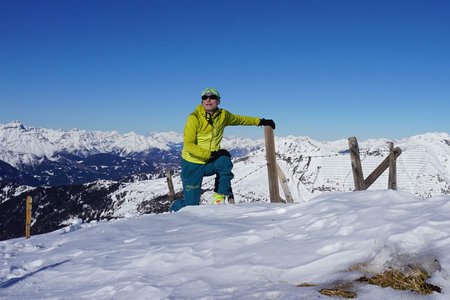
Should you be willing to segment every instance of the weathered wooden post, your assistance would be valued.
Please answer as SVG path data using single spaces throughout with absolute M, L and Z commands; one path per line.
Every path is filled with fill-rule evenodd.
M 286 202 L 289 203 L 294 203 L 293 198 L 289 189 L 287 179 L 277 162 L 277 171 L 280 183 L 283 191 L 286 198 Z
M 281 202 L 279 191 L 278 179 L 277 172 L 276 159 L 276 155 L 274 137 L 274 133 L 272 127 L 268 126 L 264 126 L 265 143 L 268 174 L 270 199 L 270 202 L 275 203 Z
M 394 145 L 393 142 L 389 142 L 389 169 L 388 185 L 388 189 L 398 190 L 397 189 L 397 175 L 396 162 L 397 156 L 394 149 Z
M 171 204 L 173 202 L 175 197 L 175 193 L 173 184 L 172 177 L 170 171 L 167 170 L 165 174 L 167 179 L 167 182 L 169 190 L 169 200 Z
M 358 143 L 356 137 L 350 137 L 349 139 L 348 137 L 350 155 L 351 157 L 351 162 L 353 174 L 355 189 L 357 191 L 366 189 L 364 179 L 360 156 Z
M 30 238 L 31 234 L 31 229 L 30 231 L 31 225 L 32 207 L 32 198 L 31 196 L 27 196 L 26 201 L 26 218 L 25 235 L 26 239 Z
M 380 164 L 365 180 L 365 188 L 368 189 L 384 172 L 389 166 L 390 160 L 390 155 L 383 160 Z M 393 152 L 394 156 L 395 154 L 395 160 L 402 152 L 402 150 L 398 147 L 396 147 Z

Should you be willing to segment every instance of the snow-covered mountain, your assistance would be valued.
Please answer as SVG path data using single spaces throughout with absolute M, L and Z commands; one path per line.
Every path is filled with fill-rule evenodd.
M 29 127 L 18 121 L 14 121 L 4 125 L 0 125 L 0 160 L 9 165 L 0 165 L 0 180 L 12 180 L 12 175 L 7 176 L 6 171 L 11 175 L 12 167 L 23 173 L 21 176 L 16 176 L 16 183 L 38 186 L 43 185 L 53 186 L 88 183 L 97 180 L 118 180 L 137 173 L 160 173 L 166 169 L 176 169 L 179 165 L 182 142 L 182 135 L 174 132 L 158 133 L 151 133 L 145 136 L 134 133 L 120 134 L 116 132 L 88 131 L 75 129 L 68 131 Z M 233 155 L 238 156 L 246 155 L 250 151 L 260 146 L 261 142 L 248 139 L 233 139 L 227 138 L 224 142 Z
M 17 192 L 26 190 L 35 200 L 35 230 L 43 232 L 63 226 L 73 218 L 93 219 L 116 218 L 153 212 L 160 212 L 168 209 L 168 192 L 166 180 L 162 175 L 164 170 L 171 170 L 176 191 L 180 197 L 182 188 L 179 173 L 179 156 L 183 137 L 176 133 L 157 133 L 141 136 L 132 133 L 124 135 L 114 132 L 92 132 L 76 130 L 67 131 L 31 128 L 16 121 L 5 125 L 0 125 L 0 158 L 9 168 L 0 166 L 0 177 L 7 179 L 0 190 L 0 211 L 3 215 L 1 220 L 22 220 L 24 212 L 23 201 L 25 193 Z M 307 201 L 315 196 L 329 191 L 346 192 L 354 189 L 347 139 L 329 142 L 320 142 L 307 137 L 276 137 L 277 161 L 287 178 L 289 187 L 295 202 Z M 403 149 L 397 163 L 398 189 L 426 198 L 436 195 L 450 194 L 450 137 L 448 133 L 429 133 L 394 141 L 395 146 Z M 258 140 L 229 137 L 224 139 L 222 147 L 230 150 L 233 155 L 234 169 L 233 191 L 238 202 L 269 202 L 264 140 Z M 359 142 L 364 175 L 368 176 L 389 153 L 386 139 L 373 139 Z M 41 182 L 61 182 L 67 186 L 41 187 L 31 190 L 18 184 L 5 184 L 15 177 L 14 169 Z M 202 201 L 207 202 L 212 196 L 214 177 L 204 179 Z M 369 189 L 387 189 L 387 174 L 383 174 Z M 22 229 L 2 237 L 7 238 L 23 234 Z M 48 214 L 52 214 L 51 226 L 43 223 L 49 222 Z M 84 183 L 71 187 L 67 182 Z M 4 228 L 14 228 L 3 221 Z M 10 175 L 5 177 L 6 168 Z
M 121 134 L 114 132 L 88 131 L 75 129 L 68 131 L 28 127 L 17 121 L 4 125 L 0 125 L 0 160 L 10 165 L 25 174 L 33 176 L 38 185 L 47 185 L 51 186 L 86 183 L 101 179 L 118 180 L 136 173 L 153 173 L 158 171 L 166 165 L 176 164 L 178 157 L 178 146 L 181 142 L 181 135 L 172 132 L 166 133 L 154 133 L 144 136 L 133 133 Z M 17 183 L 31 184 L 29 180 Z M 0 177 L 4 177 L 2 173 L 0 168 Z
M 68 153 L 82 157 L 87 157 L 95 154 L 106 153 L 113 153 L 124 157 L 149 152 L 155 149 L 163 151 L 169 151 L 179 146 L 182 142 L 183 137 L 182 134 L 174 132 L 154 133 L 150 133 L 146 135 L 139 135 L 133 132 L 125 134 L 121 134 L 115 131 L 108 132 L 100 131 L 90 131 L 74 129 L 69 131 L 30 127 L 23 124 L 19 121 L 14 121 L 4 125 L 0 125 L 0 159 L 16 167 L 25 164 L 32 164 L 38 158 L 57 159 L 54 154 L 61 153 Z M 232 148 L 251 148 L 260 145 L 260 142 L 251 139 L 239 138 L 237 144 L 236 139 L 229 139 L 225 138 L 225 143 Z
M 170 144 L 174 144 L 182 142 L 182 136 L 176 132 L 160 133 L 153 133 L 143 136 L 132 132 L 125 134 L 121 134 L 117 132 L 90 131 L 74 129 L 69 131 L 30 127 L 23 124 L 19 121 L 15 121 L 0 126 L 0 137 L 2 150 L 9 150 L 14 151 L 14 154 L 25 154 L 43 157 L 52 158 L 55 153 L 62 152 L 66 152 L 84 157 L 95 154 L 102 153 L 115 153 L 123 155 L 128 155 L 133 153 L 144 152 L 156 148 L 163 150 L 170 150 Z M 1 159 L 9 158 L 7 162 L 13 165 L 25 162 L 20 160 L 20 157 L 8 157 L 2 156 Z M 32 156 L 28 158 L 32 161 Z

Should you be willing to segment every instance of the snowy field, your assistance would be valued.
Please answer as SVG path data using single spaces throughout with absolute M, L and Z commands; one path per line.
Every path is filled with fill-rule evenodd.
M 334 299 L 320 294 L 319 290 L 339 284 L 356 293 L 359 299 L 450 299 L 450 196 L 437 196 L 424 200 L 405 192 L 385 191 L 365 191 L 350 193 L 325 193 L 304 203 L 289 205 L 283 204 L 251 203 L 231 205 L 188 207 L 178 212 L 144 216 L 107 222 L 83 224 L 77 222 L 65 228 L 46 234 L 0 242 L 0 299 Z M 442 293 L 435 292 L 428 296 L 421 296 L 409 291 L 402 291 L 370 285 L 355 280 L 372 272 L 381 272 L 389 268 L 402 268 L 409 264 L 419 265 L 432 276 L 427 282 L 442 287 Z M 363 266 L 352 271 L 356 265 Z

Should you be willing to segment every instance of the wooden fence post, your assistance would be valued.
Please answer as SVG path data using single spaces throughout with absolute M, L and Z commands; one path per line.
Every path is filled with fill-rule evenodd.
M 397 175 L 396 162 L 397 156 L 394 149 L 394 145 L 393 142 L 389 142 L 389 169 L 388 185 L 388 189 L 398 190 L 397 189 Z
M 357 191 L 366 189 L 364 179 L 360 156 L 358 143 L 356 137 L 350 137 L 349 139 L 348 137 L 350 155 L 351 157 L 351 162 L 353 174 L 355 189 Z
M 170 204 L 174 201 L 175 195 L 175 193 L 172 178 L 170 171 L 167 170 L 165 174 L 167 179 L 167 182 L 169 190 L 169 198 Z
M 287 183 L 287 179 L 277 162 L 277 171 L 280 183 L 283 191 L 286 198 L 286 202 L 289 203 L 294 203 L 293 198 L 290 191 Z
M 390 155 L 383 160 L 380 164 L 365 180 L 365 188 L 367 189 L 377 180 L 379 176 L 381 176 L 384 172 L 389 166 L 390 159 Z M 396 147 L 393 152 L 396 159 L 402 152 L 402 150 L 398 147 Z
M 270 199 L 270 202 L 275 203 L 281 202 L 279 192 L 278 178 L 277 174 L 276 159 L 276 155 L 274 137 L 274 133 L 272 127 L 268 126 L 264 126 L 265 143 L 268 174 Z
M 26 218 L 25 235 L 26 239 L 30 238 L 31 234 L 31 229 L 30 231 L 31 225 L 32 207 L 32 198 L 31 196 L 27 196 L 26 201 Z

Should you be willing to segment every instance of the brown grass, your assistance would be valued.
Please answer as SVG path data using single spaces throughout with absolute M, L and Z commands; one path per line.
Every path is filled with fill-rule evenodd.
M 401 270 L 393 268 L 388 269 L 382 273 L 375 274 L 369 271 L 367 264 L 356 264 L 350 268 L 350 271 L 363 272 L 361 273 L 369 274 L 358 279 L 357 281 L 370 284 L 377 285 L 384 288 L 389 287 L 399 290 L 407 290 L 415 292 L 422 295 L 428 295 L 434 292 L 441 293 L 441 288 L 426 282 L 431 276 L 419 265 L 410 264 L 402 266 Z M 337 281 L 319 290 L 320 294 L 327 296 L 345 298 L 357 298 L 357 293 L 351 290 L 354 290 L 352 281 Z M 309 287 L 318 286 L 317 284 L 305 283 L 297 284 L 297 287 Z M 436 260 L 438 264 L 440 263 Z
M 426 271 L 416 266 L 410 266 L 410 270 L 406 273 L 396 269 L 390 269 L 382 273 L 369 277 L 364 276 L 357 281 L 365 282 L 383 287 L 390 287 L 394 289 L 403 290 L 409 290 L 423 295 L 427 295 L 431 294 L 435 291 L 441 293 L 441 288 L 437 286 L 431 284 L 425 283 L 429 276 Z
M 318 286 L 317 284 L 303 283 L 298 284 L 296 287 L 307 287 Z
M 357 298 L 357 294 L 354 292 L 346 290 L 340 289 L 326 289 L 324 288 L 319 291 L 322 295 L 336 297 L 347 298 L 345 299 L 353 298 Z

